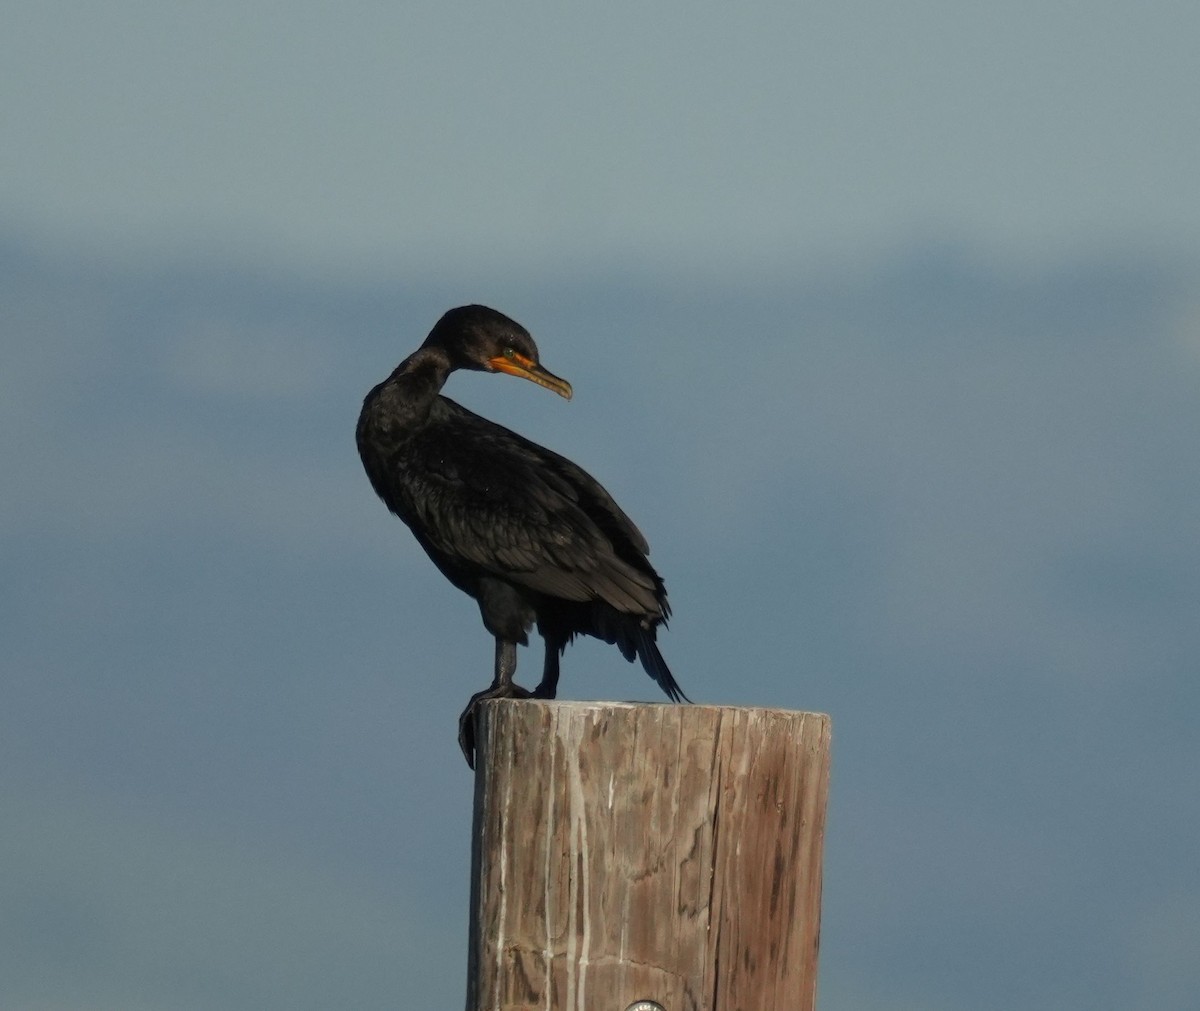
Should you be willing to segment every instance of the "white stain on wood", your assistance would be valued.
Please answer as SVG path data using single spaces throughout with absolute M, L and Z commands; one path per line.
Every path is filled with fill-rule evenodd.
M 820 903 L 820 872 L 829 758 L 829 720 L 817 714 L 721 707 L 504 701 L 486 703 L 478 737 L 485 762 L 476 797 L 476 899 L 472 923 L 468 1011 L 619 1011 L 639 999 L 654 999 L 670 1011 L 734 1011 L 738 1009 L 807 1011 L 813 1007 Z

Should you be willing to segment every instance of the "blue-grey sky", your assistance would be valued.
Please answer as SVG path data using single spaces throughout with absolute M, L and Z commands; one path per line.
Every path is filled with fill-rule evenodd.
M 1153 241 L 1195 240 L 1200 233 L 1195 55 L 1200 9 L 1188 2 L 1005 3 L 639 3 L 570 5 L 524 0 L 508 4 L 255 2 L 88 4 L 14 1 L 6 5 L 0 47 L 0 213 L 17 224 L 104 246 L 209 244 L 334 268 L 374 264 L 380 271 L 498 259 L 542 266 L 580 257 L 646 255 L 679 259 L 852 254 L 914 232 L 968 234 L 1022 260 L 1120 236 Z
M 821 963 L 822 1011 L 1192 1010 L 1200 993 L 1200 750 L 1193 717 L 1200 707 L 1200 259 L 1198 11 L 1194 4 L 549 5 L 8 3 L 0 34 L 0 460 L 0 1008 L 195 1010 L 459 1007 L 464 987 L 471 781 L 453 739 L 461 704 L 490 678 L 492 647 L 471 601 L 448 585 L 369 490 L 351 438 L 360 400 L 454 303 L 486 301 L 530 326 L 549 367 L 575 384 L 572 403 L 494 376 L 454 376 L 449 395 L 577 460 L 602 480 L 648 535 L 675 608 L 663 652 L 693 699 L 830 712 L 835 736 Z M 657 698 L 657 688 L 609 648 L 589 641 L 568 650 L 561 689 L 566 698 Z

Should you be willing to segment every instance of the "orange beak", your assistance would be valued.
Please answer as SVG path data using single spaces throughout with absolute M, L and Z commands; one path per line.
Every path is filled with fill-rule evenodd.
M 493 370 L 526 379 L 555 392 L 569 401 L 573 392 L 570 383 L 546 370 L 538 363 L 516 352 L 511 352 L 508 354 L 497 356 L 488 360 L 487 364 Z

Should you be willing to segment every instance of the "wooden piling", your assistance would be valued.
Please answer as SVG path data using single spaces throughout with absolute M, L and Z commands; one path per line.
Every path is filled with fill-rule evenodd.
M 665 1011 L 810 1011 L 815 1003 L 823 841 L 829 765 L 830 720 L 822 714 L 734 707 L 516 701 L 484 703 L 478 719 L 467 1011 L 624 1011 L 639 1000 L 655 1001 Z

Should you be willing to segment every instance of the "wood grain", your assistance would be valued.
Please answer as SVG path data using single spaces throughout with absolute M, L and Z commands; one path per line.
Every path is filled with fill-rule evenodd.
M 820 714 L 734 707 L 516 701 L 486 702 L 479 717 L 467 1011 L 622 1011 L 638 999 L 654 999 L 667 1011 L 805 1011 L 814 1007 L 820 910 L 822 849 L 829 768 L 830 721 Z

